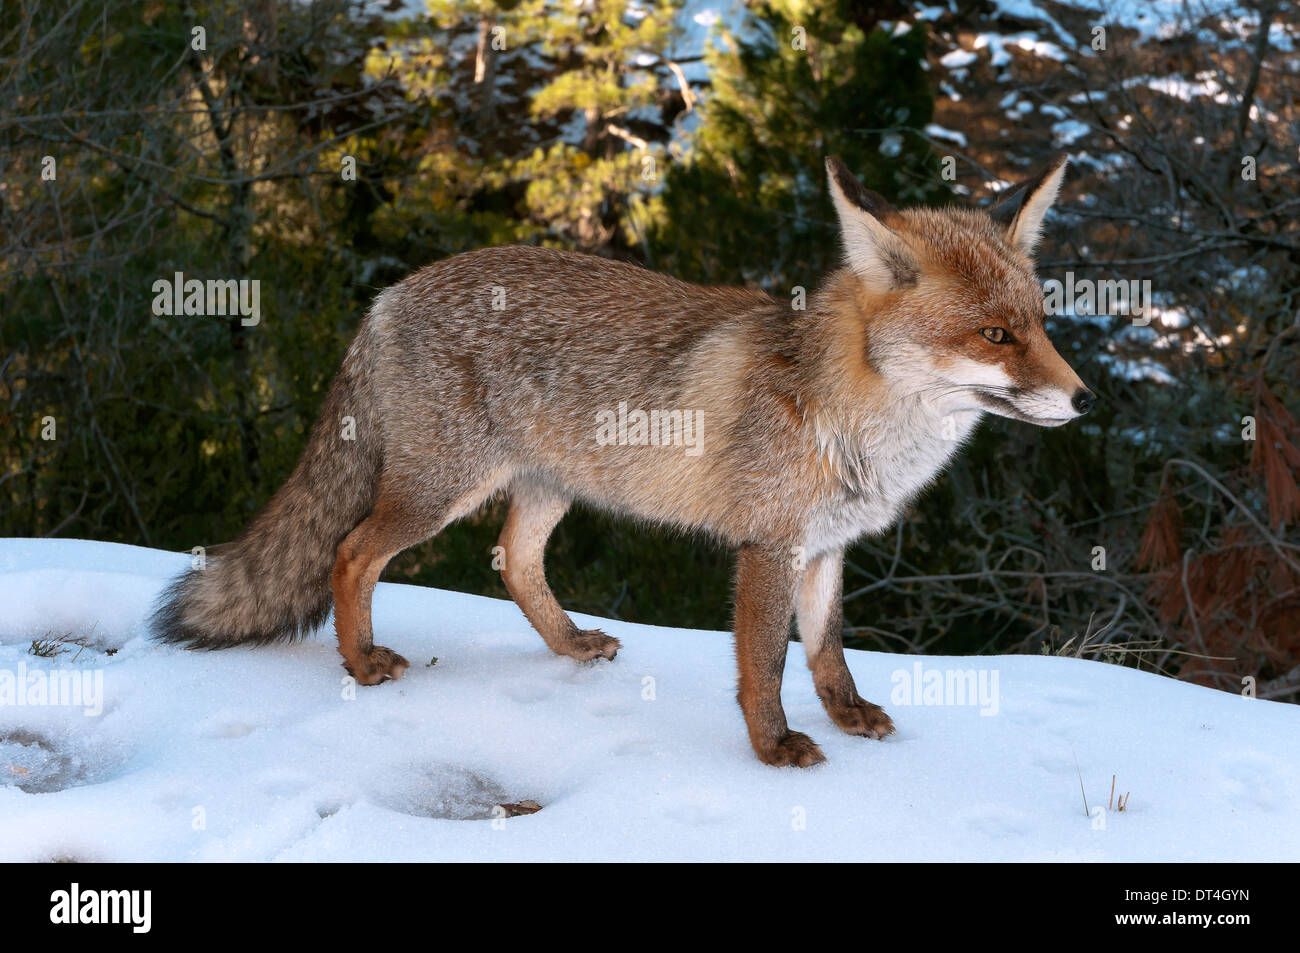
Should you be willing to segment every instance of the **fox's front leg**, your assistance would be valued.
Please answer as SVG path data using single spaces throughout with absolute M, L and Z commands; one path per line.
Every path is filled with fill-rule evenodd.
M 780 696 L 797 575 L 789 552 L 786 548 L 746 545 L 741 548 L 738 557 L 735 620 L 736 651 L 739 668 L 739 699 L 753 747 L 762 762 L 778 766 L 793 765 L 805 767 L 826 761 L 820 749 L 807 735 L 789 730 Z
M 842 646 L 842 608 L 843 550 L 837 550 L 817 557 L 809 562 L 799 582 L 796 600 L 796 615 L 799 634 L 804 646 L 817 693 L 831 719 L 846 733 L 879 739 L 893 733 L 895 729 L 890 718 L 880 707 L 861 698 L 846 664 Z

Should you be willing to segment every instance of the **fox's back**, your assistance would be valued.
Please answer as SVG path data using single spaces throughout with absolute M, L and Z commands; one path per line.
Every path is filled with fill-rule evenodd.
M 777 304 L 762 292 L 742 288 L 699 286 L 627 263 L 584 254 L 537 247 L 509 246 L 472 251 L 429 265 L 383 294 L 384 317 L 396 340 L 415 350 L 457 351 L 467 355 L 489 353 L 498 358 L 526 351 L 530 367 L 572 367 L 585 360 L 599 360 L 606 371 L 655 355 L 684 354 L 718 325 L 739 320 L 754 310 L 769 310 Z

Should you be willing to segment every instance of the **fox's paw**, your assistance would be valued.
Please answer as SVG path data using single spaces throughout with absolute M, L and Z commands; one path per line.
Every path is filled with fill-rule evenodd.
M 779 767 L 792 766 L 804 768 L 825 762 L 827 760 L 816 743 L 808 735 L 794 731 L 788 731 L 784 736 L 764 748 L 754 747 L 758 757 L 766 764 Z
M 587 661 L 603 658 L 612 661 L 621 647 L 619 639 L 609 636 L 598 630 L 577 630 L 566 642 L 564 654 L 580 661 Z
M 385 681 L 399 679 L 409 666 L 408 660 L 389 649 L 381 646 L 372 646 L 369 652 L 360 657 L 359 661 L 345 660 L 342 667 L 362 685 L 375 685 Z
M 846 733 L 879 740 L 896 732 L 891 718 L 879 706 L 858 698 L 849 704 L 828 703 L 825 708 L 832 720 Z

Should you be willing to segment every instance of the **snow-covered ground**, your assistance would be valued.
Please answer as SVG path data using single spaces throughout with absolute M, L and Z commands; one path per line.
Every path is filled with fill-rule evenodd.
M 404 680 L 349 695 L 328 632 L 294 646 L 200 654 L 154 644 L 142 637 L 142 619 L 165 578 L 187 566 L 189 557 L 127 546 L 66 540 L 0 540 L 0 860 L 629 860 L 975 860 L 1294 859 L 1300 855 L 1300 708 L 1242 698 L 1103 663 L 1050 657 L 940 658 L 849 652 L 849 662 L 862 692 L 891 711 L 899 733 L 883 743 L 844 736 L 822 714 L 797 645 L 791 645 L 784 695 L 790 722 L 819 740 L 830 763 L 808 771 L 768 768 L 752 757 L 735 700 L 730 636 L 587 619 L 624 640 L 617 660 L 588 666 L 550 655 L 513 603 L 386 583 L 375 594 L 375 624 L 381 640 L 413 661 Z M 985 695 L 974 704 L 899 704 L 919 664 L 921 672 L 983 671 Z M 78 705 L 34 704 L 52 672 L 77 672 L 88 691 Z M 1079 773 L 1091 806 L 1106 805 L 1114 774 L 1118 793 L 1131 792 L 1127 811 L 1084 816 Z M 30 654 L 33 639 L 90 635 L 51 659 Z M 528 800 L 542 805 L 536 814 L 492 819 L 496 805 Z

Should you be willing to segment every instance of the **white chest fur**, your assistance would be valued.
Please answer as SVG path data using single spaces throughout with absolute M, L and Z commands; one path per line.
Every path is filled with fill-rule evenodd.
M 812 512 L 804 538 L 809 556 L 847 545 L 864 535 L 881 532 L 891 526 L 911 500 L 938 476 L 976 426 L 982 413 L 966 409 L 945 414 L 926 404 L 919 403 L 900 409 L 888 419 L 872 421 L 867 431 L 850 441 L 840 441 L 836 449 L 840 489 Z

